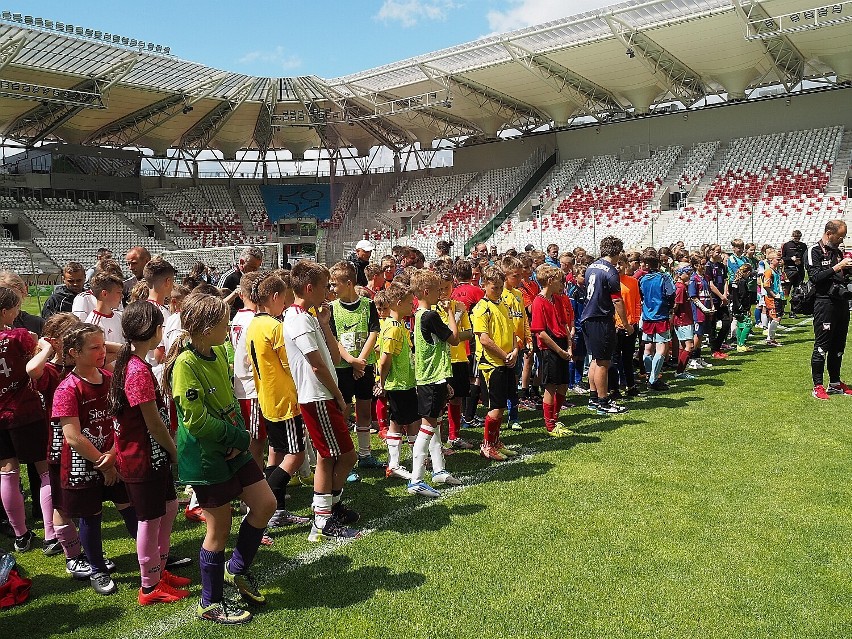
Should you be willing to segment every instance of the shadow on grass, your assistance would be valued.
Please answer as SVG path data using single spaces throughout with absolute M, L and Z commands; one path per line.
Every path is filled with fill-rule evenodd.
M 395 592 L 413 589 L 422 586 L 427 579 L 423 574 L 411 571 L 396 573 L 385 567 L 372 565 L 352 569 L 352 559 L 344 555 L 332 554 L 289 574 L 277 584 L 284 590 L 281 594 L 268 594 L 269 609 L 274 610 L 284 608 L 295 610 L 317 608 L 342 609 L 369 600 L 380 590 Z M 261 612 L 257 617 L 262 618 Z
M 386 526 L 384 530 L 406 533 L 429 531 L 437 531 L 449 525 L 452 517 L 467 516 L 473 515 L 485 510 L 486 506 L 482 504 L 463 504 L 448 506 L 443 503 L 439 503 L 424 509 L 415 510 L 408 516 L 404 518 L 399 518 Z
M 106 605 L 82 611 L 76 603 L 58 602 L 56 595 L 67 590 L 70 580 L 50 575 L 39 574 L 32 577 L 33 584 L 29 600 L 23 604 L 3 611 L 0 617 L 4 622 L 14 623 L 15 635 L 23 637 L 70 636 L 79 632 L 95 638 L 105 626 L 127 613 L 124 607 L 117 605 Z M 89 588 L 88 582 L 74 582 L 78 588 Z M 4 631 L 3 636 L 12 636 L 11 627 L 7 635 Z M 94 593 L 92 598 L 99 598 Z

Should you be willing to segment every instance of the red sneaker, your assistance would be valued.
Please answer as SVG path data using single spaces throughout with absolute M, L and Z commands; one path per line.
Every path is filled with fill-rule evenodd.
M 818 385 L 814 387 L 812 394 L 814 398 L 821 400 L 829 400 L 830 398 L 829 394 L 826 391 L 825 387 L 821 385 Z
M 201 507 L 190 508 L 187 506 L 184 511 L 186 519 L 190 521 L 197 522 L 205 522 L 206 520 Z
M 167 570 L 164 569 L 160 580 L 166 582 L 170 586 L 174 588 L 183 588 L 191 584 L 191 579 L 173 574 Z
M 712 358 L 717 359 L 726 359 L 729 357 L 727 353 L 724 353 L 720 351 L 717 351 L 712 353 Z
M 839 395 L 852 395 L 852 391 L 844 382 L 840 382 L 835 384 L 830 384 L 826 391 L 830 395 L 836 394 Z
M 162 603 L 173 603 L 189 596 L 189 591 L 174 588 L 161 579 L 151 592 L 145 594 L 140 587 L 137 599 L 140 606 Z

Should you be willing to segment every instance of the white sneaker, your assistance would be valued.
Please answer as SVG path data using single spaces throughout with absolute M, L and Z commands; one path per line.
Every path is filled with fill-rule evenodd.
M 699 361 L 702 368 L 712 368 L 713 364 L 701 358 L 701 359 L 697 360 Z
M 462 485 L 462 481 L 455 477 L 446 470 L 444 470 L 437 473 L 432 473 L 432 480 L 433 484 L 441 484 L 453 486 L 457 486 Z
M 422 480 L 417 481 L 409 481 L 407 488 L 407 490 L 410 494 L 414 494 L 429 497 L 439 497 L 440 493 L 435 489 L 427 484 Z
M 701 364 L 700 360 L 695 359 L 691 359 L 693 360 L 690 360 L 687 366 L 689 370 L 697 370 L 703 368 L 702 364 Z
M 411 474 L 408 470 L 402 467 L 392 467 L 388 466 L 386 469 L 386 478 L 390 478 L 394 477 L 403 479 L 410 480 Z

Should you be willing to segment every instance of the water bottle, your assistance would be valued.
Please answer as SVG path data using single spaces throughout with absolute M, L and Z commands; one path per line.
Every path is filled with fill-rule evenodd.
M 10 571 L 15 567 L 16 563 L 15 559 L 11 553 L 0 554 L 0 586 L 4 585 L 8 579 Z

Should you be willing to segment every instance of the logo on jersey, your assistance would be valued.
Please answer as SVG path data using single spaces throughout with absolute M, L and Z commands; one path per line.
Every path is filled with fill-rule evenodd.
M 199 398 L 199 394 L 197 390 L 192 388 L 189 388 L 185 393 L 187 400 L 191 401 L 195 401 Z

